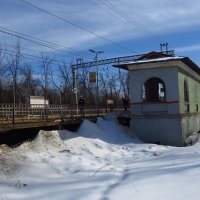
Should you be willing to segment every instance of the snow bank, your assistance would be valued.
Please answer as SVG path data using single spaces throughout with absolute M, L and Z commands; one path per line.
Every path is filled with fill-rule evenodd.
M 188 145 L 186 146 L 192 145 L 199 141 L 200 135 L 200 133 L 196 132 L 195 132 L 189 136 L 185 141 L 185 145 Z
M 26 158 L 26 156 L 24 155 L 20 155 L 17 151 L 13 151 L 11 148 L 6 145 L 0 145 L 0 177 L 2 176 L 11 177 L 13 176 L 21 170 L 23 169 L 23 165 L 22 163 Z
M 145 144 L 135 137 L 130 136 L 130 130 L 118 124 L 115 119 L 115 115 L 110 115 L 106 119 L 98 118 L 97 123 L 93 123 L 85 119 L 76 133 L 65 130 L 45 131 L 40 131 L 37 137 L 32 141 L 27 142 L 16 148 L 12 149 L 5 145 L 0 145 L 0 199 L 17 200 L 26 199 L 33 200 L 37 199 L 44 200 L 83 200 L 87 199 L 92 200 L 115 200 L 128 199 L 143 200 L 149 199 L 160 200 L 186 200 L 189 198 L 193 200 L 199 200 L 198 196 L 200 181 L 200 142 L 195 144 L 194 146 L 178 148 L 153 144 Z

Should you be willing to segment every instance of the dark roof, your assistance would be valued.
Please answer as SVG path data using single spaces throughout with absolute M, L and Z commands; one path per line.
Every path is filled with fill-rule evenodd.
M 137 60 L 145 60 L 158 58 L 169 57 L 173 57 L 174 55 L 174 51 L 173 51 L 169 53 L 167 52 L 168 53 L 164 52 L 160 52 L 152 51 L 152 52 L 145 54 L 138 58 Z
M 123 63 L 115 65 L 112 66 L 120 68 L 127 70 L 128 70 L 128 65 L 141 64 L 148 63 L 159 62 L 163 62 L 176 60 L 180 60 L 182 62 L 194 71 L 200 75 L 200 70 L 199 66 L 192 61 L 189 57 L 181 57 L 164 54 L 163 54 L 160 52 L 151 52 L 143 56 L 132 62 Z
M 125 63 L 121 63 L 113 65 L 115 67 L 121 68 L 127 70 L 128 70 L 127 67 L 128 64 L 132 64 L 137 62 L 138 61 L 146 61 L 154 59 L 162 58 L 171 57 L 173 58 L 175 55 L 173 50 L 169 51 L 165 51 L 161 52 L 154 51 L 144 54 L 140 54 L 142 55 L 136 58 L 138 59 L 133 60 L 135 61 Z
M 192 61 L 189 57 L 184 57 L 181 61 L 189 67 L 194 71 L 200 75 L 200 70 L 199 66 Z

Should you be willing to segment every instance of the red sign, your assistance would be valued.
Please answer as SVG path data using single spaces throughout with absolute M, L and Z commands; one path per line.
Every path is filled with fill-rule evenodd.
M 89 82 L 92 83 L 96 83 L 96 72 L 90 72 L 89 75 Z

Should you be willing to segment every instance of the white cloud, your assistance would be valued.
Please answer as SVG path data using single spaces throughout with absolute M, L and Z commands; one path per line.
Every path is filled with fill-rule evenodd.
M 200 0 L 194 0 L 189 1 L 185 0 L 161 0 L 147 0 L 134 1 L 126 0 L 115 0 L 109 1 L 128 16 L 132 23 L 119 21 L 115 18 L 107 13 L 105 12 L 110 12 L 114 15 L 118 15 L 112 10 L 111 10 L 104 4 L 99 1 L 93 1 L 99 4 L 104 10 L 99 9 L 98 7 L 92 4 L 87 0 L 75 0 L 77 1 L 66 0 L 50 1 L 30 0 L 28 1 L 54 13 L 74 23 L 115 42 L 122 42 L 126 40 L 135 39 L 139 37 L 145 37 L 151 33 L 156 35 L 166 33 L 172 33 L 189 29 L 196 29 L 196 27 L 200 25 L 199 17 L 200 19 Z M 24 4 L 19 1 L 12 6 L 12 1 L 2 0 L 9 7 L 6 9 L 0 9 L 1 15 L 4 16 L 4 20 L 0 25 L 33 36 L 77 49 L 88 49 L 89 46 L 101 45 L 109 43 L 87 32 L 83 31 L 78 28 L 54 18 Z M 133 27 L 133 24 L 137 24 L 140 28 Z
M 187 46 L 176 48 L 175 47 L 175 51 L 180 52 L 184 52 L 199 51 L 200 49 L 200 44 L 197 44 L 193 45 Z

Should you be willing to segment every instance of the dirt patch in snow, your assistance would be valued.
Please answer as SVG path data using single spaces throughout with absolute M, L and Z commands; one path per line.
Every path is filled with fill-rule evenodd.
M 16 150 L 18 149 L 13 149 L 9 147 L 6 145 L 0 145 L 0 176 L 6 176 L 10 177 L 13 176 L 23 168 L 21 162 L 27 159 L 26 158 L 24 155 L 19 155 L 21 154 L 17 151 Z

